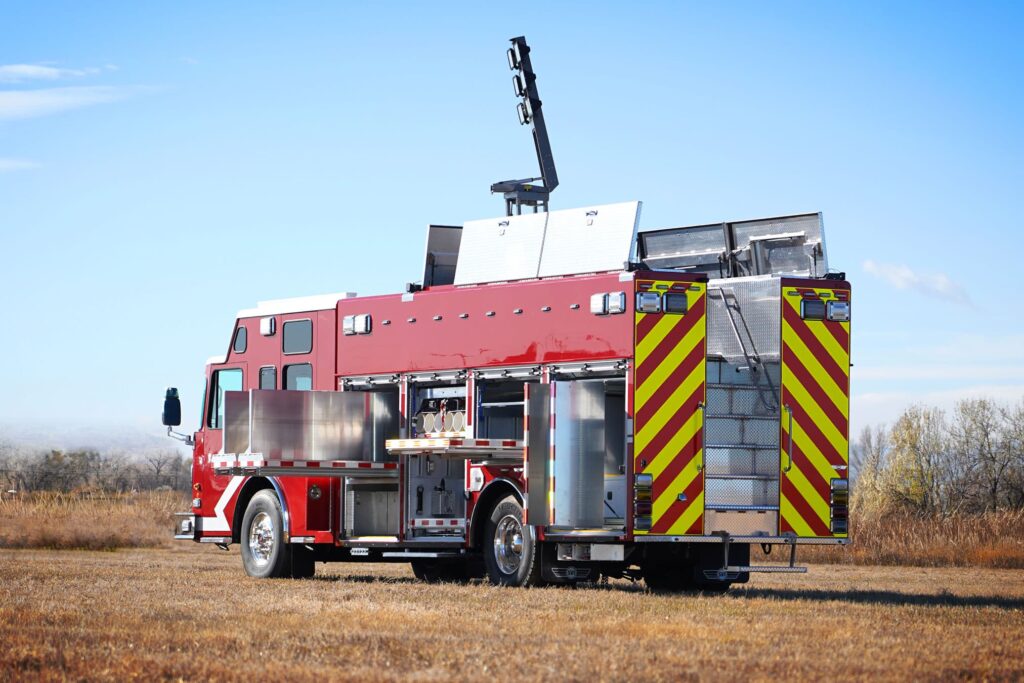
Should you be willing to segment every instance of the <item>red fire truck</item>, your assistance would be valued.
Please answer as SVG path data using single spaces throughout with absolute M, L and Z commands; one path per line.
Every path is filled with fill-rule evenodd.
M 516 37 L 509 52 L 523 122 L 532 126 L 543 177 L 492 184 L 506 198 L 506 216 L 428 228 L 423 278 L 398 294 L 362 297 L 347 293 L 268 301 L 237 314 L 224 355 L 207 363 L 202 425 L 193 435 L 177 435 L 194 446 L 192 509 L 180 516 L 176 538 L 227 547 L 239 544 L 245 573 L 257 577 L 309 577 L 318 561 L 408 562 L 418 578 L 430 581 L 485 577 L 495 584 L 573 583 L 607 577 L 642 578 L 654 590 L 722 590 L 758 571 L 796 572 L 796 545 L 847 543 L 850 287 L 842 273 L 829 273 L 820 213 L 641 231 L 639 201 L 548 212 L 548 196 L 557 184 L 526 42 Z M 782 563 L 751 565 L 750 547 L 788 550 Z M 165 398 L 164 421 L 169 431 L 180 423 L 178 392 L 172 387 Z

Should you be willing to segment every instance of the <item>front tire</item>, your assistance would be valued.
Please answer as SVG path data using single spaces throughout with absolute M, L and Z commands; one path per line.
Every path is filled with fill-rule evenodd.
M 514 496 L 508 496 L 497 503 L 492 510 L 485 527 L 483 552 L 487 574 L 491 584 L 509 586 L 534 586 L 541 584 L 540 554 L 533 526 L 522 525 L 523 513 L 522 507 Z
M 277 578 L 291 575 L 290 558 L 289 550 L 284 541 L 283 517 L 280 504 L 274 492 L 269 490 L 261 490 L 254 495 L 247 506 L 243 519 L 241 531 L 241 554 L 243 567 L 247 575 L 256 578 Z

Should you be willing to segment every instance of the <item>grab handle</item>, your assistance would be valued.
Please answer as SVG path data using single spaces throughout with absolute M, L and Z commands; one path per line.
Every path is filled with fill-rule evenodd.
M 787 473 L 791 470 L 793 462 L 792 454 L 793 444 L 793 413 L 792 409 L 789 405 L 785 405 L 784 408 L 788 414 L 788 445 L 786 455 L 787 453 L 787 464 L 782 470 Z
M 706 407 L 704 402 L 698 402 L 698 408 L 700 409 L 702 417 L 701 439 L 700 452 L 700 458 L 697 467 L 698 472 L 703 470 L 705 466 L 705 452 L 706 430 Z

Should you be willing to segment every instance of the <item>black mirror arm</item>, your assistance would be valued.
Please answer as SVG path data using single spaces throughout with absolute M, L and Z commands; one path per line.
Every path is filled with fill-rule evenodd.
M 193 436 L 173 431 L 173 427 L 169 426 L 167 428 L 167 435 L 174 439 L 182 442 L 189 446 L 194 446 L 194 440 Z

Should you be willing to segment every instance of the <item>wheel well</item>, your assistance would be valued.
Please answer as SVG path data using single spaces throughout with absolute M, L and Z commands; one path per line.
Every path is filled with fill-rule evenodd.
M 471 521 L 471 548 L 481 548 L 484 533 L 485 521 L 491 510 L 498 501 L 513 494 L 522 506 L 523 500 L 522 494 L 515 485 L 506 480 L 495 480 L 482 491 L 474 509 Z
M 275 488 L 270 480 L 264 477 L 250 477 L 243 485 L 236 500 L 231 528 L 232 542 L 239 543 L 241 538 L 241 528 L 244 515 L 247 507 L 252 497 L 259 491 L 269 489 L 273 490 Z

